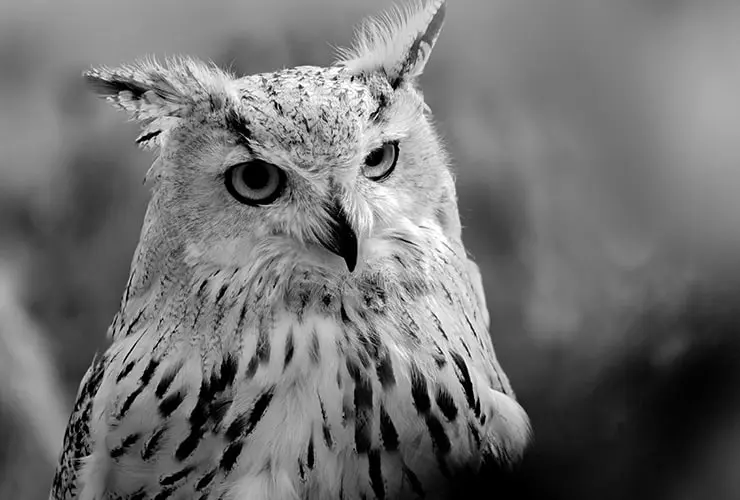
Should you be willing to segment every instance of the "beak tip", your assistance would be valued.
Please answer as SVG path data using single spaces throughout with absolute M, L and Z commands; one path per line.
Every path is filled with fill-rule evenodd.
M 354 271 L 356 267 L 357 261 L 356 255 L 352 256 L 347 256 L 345 257 L 345 261 L 348 269 L 351 274 Z

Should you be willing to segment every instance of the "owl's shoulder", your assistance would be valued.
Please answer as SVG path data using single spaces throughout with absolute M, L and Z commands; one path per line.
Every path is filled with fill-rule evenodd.
M 81 382 L 74 405 L 64 437 L 62 451 L 58 466 L 53 479 L 50 500 L 69 500 L 77 498 L 78 488 L 79 465 L 81 461 L 92 453 L 91 426 L 93 403 L 102 382 L 107 362 L 106 357 L 96 355 Z

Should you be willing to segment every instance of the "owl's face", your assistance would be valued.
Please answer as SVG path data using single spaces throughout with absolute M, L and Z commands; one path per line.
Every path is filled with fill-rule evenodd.
M 214 67 L 188 59 L 170 61 L 166 67 L 149 60 L 116 69 L 93 70 L 86 75 L 99 92 L 143 124 L 146 132 L 137 140 L 142 146 L 159 146 L 161 154 L 152 169 L 156 180 L 146 228 L 173 241 L 191 266 L 245 266 L 278 260 L 304 272 L 313 268 L 345 276 L 405 245 L 416 245 L 415 235 L 422 227 L 437 226 L 454 239 L 460 235 L 453 181 L 444 154 L 426 113 L 427 108 L 416 85 L 440 31 L 445 10 L 443 1 L 437 1 L 368 21 L 358 33 L 355 48 L 343 52 L 344 58 L 332 67 L 303 66 L 272 73 L 235 78 Z
M 300 67 L 279 72 L 252 76 L 230 82 L 232 92 L 240 98 L 210 119 L 185 120 L 173 128 L 164 139 L 156 198 L 167 200 L 163 223 L 176 227 L 193 263 L 249 265 L 257 256 L 284 259 L 286 264 L 303 268 L 321 266 L 342 273 L 351 272 L 399 243 L 395 236 L 403 235 L 413 240 L 415 226 L 440 224 L 448 218 L 445 212 L 454 195 L 451 176 L 445 164 L 444 155 L 430 125 L 421 96 L 414 88 L 393 89 L 385 78 L 376 75 L 356 76 L 345 68 Z

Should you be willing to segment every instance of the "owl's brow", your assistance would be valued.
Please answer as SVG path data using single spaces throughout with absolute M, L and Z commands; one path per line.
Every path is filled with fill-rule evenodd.
M 391 101 L 390 96 L 384 92 L 380 91 L 382 92 L 378 92 L 373 96 L 378 105 L 376 109 L 370 114 L 370 118 L 374 124 L 378 124 L 383 122 L 390 106 L 389 105 Z
M 225 124 L 228 130 L 233 133 L 239 142 L 249 149 L 250 149 L 250 140 L 252 135 L 251 131 L 248 127 L 249 122 L 247 118 L 241 114 L 236 110 L 232 108 L 226 112 L 225 119 Z

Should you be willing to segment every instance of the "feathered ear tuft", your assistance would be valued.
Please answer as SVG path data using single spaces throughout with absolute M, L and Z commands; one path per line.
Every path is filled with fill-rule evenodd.
M 405 81 L 412 80 L 421 75 L 443 26 L 446 8 L 445 0 L 412 0 L 406 7 L 396 7 L 377 18 L 371 18 L 364 21 L 357 30 L 353 47 L 349 49 L 340 49 L 337 64 L 347 67 L 359 73 L 385 72 L 393 88 L 397 88 Z
M 228 83 L 230 76 L 215 66 L 205 64 L 189 58 L 179 58 L 167 60 L 164 65 L 160 65 L 152 57 L 113 69 L 105 67 L 92 69 L 82 73 L 95 93 L 127 112 L 132 119 L 138 121 L 145 130 L 136 142 L 143 148 L 158 145 L 163 131 L 170 127 L 179 119 L 190 117 L 198 113 L 210 113 L 222 108 L 230 98 Z

